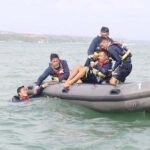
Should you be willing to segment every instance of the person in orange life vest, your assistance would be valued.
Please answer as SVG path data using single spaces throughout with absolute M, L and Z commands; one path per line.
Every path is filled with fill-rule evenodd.
M 102 82 L 106 80 L 109 75 L 109 70 L 113 69 L 112 68 L 112 63 L 108 60 L 108 56 L 106 51 L 100 51 L 98 59 L 98 61 L 94 62 L 93 61 L 91 62 L 85 63 L 88 65 L 84 67 L 83 68 L 80 64 L 75 67 L 72 71 L 72 72 L 67 80 L 64 84 L 64 89 L 70 86 L 74 83 L 76 83 L 80 78 L 82 82 L 85 83 L 101 84 Z M 90 59 L 89 60 L 90 62 Z
M 37 90 L 42 83 L 49 75 L 52 76 L 52 80 L 55 81 L 60 82 L 64 82 L 68 78 L 70 73 L 68 65 L 66 61 L 67 60 L 63 60 L 59 59 L 59 58 L 58 54 L 56 54 L 52 53 L 50 56 L 50 63 L 49 65 L 39 78 L 37 80 L 36 84 L 37 86 L 35 87 Z

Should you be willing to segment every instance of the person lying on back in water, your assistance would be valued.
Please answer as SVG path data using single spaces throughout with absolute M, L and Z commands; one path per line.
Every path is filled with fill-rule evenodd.
M 74 83 L 76 83 L 80 78 L 83 83 L 84 83 L 101 84 L 102 82 L 107 80 L 109 77 L 110 76 L 109 71 L 110 70 L 112 69 L 112 63 L 109 61 L 107 52 L 105 51 L 100 51 L 98 59 L 98 61 L 94 62 L 89 58 L 86 63 L 86 66 L 84 67 L 83 68 L 80 64 L 75 67 L 72 71 L 69 77 L 65 83 L 64 84 L 64 90 L 70 86 Z
M 132 69 L 132 65 L 131 61 L 132 53 L 131 55 L 130 50 L 125 47 L 122 47 L 124 46 L 120 44 L 115 42 L 114 43 L 110 43 L 108 38 L 104 37 L 102 37 L 100 43 L 100 48 L 104 50 L 108 50 L 106 51 L 110 54 L 111 58 L 115 61 L 114 67 L 113 65 L 112 71 L 114 72 L 111 79 L 110 79 L 109 83 L 113 85 L 116 85 L 121 82 L 125 82 L 127 76 L 131 73 Z
M 41 85 L 39 89 L 38 89 L 36 93 L 29 94 L 28 89 L 28 88 L 24 86 L 20 86 L 17 90 L 17 96 L 13 96 L 12 101 L 13 102 L 22 102 L 30 100 L 31 98 L 35 98 L 40 96 L 41 95 L 44 88 L 48 87 L 48 83 L 45 83 Z
M 50 63 L 48 67 L 38 79 L 36 83 L 37 87 L 36 85 L 35 90 L 39 88 L 41 84 L 48 76 L 52 76 L 52 81 L 63 82 L 68 78 L 70 73 L 68 65 L 66 61 L 67 60 L 62 60 L 58 58 L 60 57 L 56 54 L 51 54 L 50 57 Z

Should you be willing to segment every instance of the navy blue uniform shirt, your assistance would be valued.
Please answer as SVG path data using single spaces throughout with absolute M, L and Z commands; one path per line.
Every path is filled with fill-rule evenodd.
M 111 56 L 114 61 L 115 59 L 115 65 L 114 63 L 113 70 L 114 70 L 120 65 L 121 65 L 122 62 L 131 63 L 131 57 L 127 57 L 123 62 L 121 59 L 122 54 L 123 56 L 124 50 L 124 49 L 117 45 L 113 44 L 114 45 L 110 45 L 108 48 L 108 51 Z
M 92 41 L 89 47 L 87 53 L 89 54 L 87 55 L 92 55 L 94 52 L 99 46 L 100 41 L 101 37 L 102 36 L 96 36 Z M 109 40 L 112 44 L 113 40 L 112 39 L 108 37 Z
M 39 86 L 40 86 L 43 81 L 44 80 L 50 75 L 55 76 L 53 75 L 57 75 L 56 74 L 53 69 L 51 65 L 50 63 L 48 67 L 38 79 L 36 84 Z M 67 80 L 67 78 L 68 78 L 70 73 L 68 65 L 66 61 L 64 60 L 60 60 L 61 65 L 62 64 L 64 71 L 63 75 L 61 77 L 57 77 L 59 78 L 59 82 L 61 82 L 63 80 Z
M 95 69 L 96 69 L 101 72 L 107 76 L 109 75 L 109 70 L 113 69 L 112 68 L 112 65 L 111 61 L 108 62 L 103 65 L 101 65 L 98 63 L 96 64 Z

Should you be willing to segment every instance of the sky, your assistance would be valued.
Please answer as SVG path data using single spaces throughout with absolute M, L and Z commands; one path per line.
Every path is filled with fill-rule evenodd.
M 59 35 L 92 36 L 96 36 L 99 32 L 101 27 L 105 26 L 109 27 L 110 31 L 110 37 L 114 38 L 123 38 L 133 40 L 146 40 L 150 41 L 150 0 L 0 0 L 0 31 L 11 31 L 21 33 L 31 33 Z

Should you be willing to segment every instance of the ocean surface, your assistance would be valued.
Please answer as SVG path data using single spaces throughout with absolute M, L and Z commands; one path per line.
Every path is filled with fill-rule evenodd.
M 58 53 L 61 59 L 67 59 L 70 68 L 79 63 L 83 64 L 87 56 L 87 49 L 92 39 L 90 38 L 54 36 L 50 36 L 48 40 L 37 40 L 32 41 L 28 40 L 28 37 L 25 37 L 26 40 L 13 39 L 13 35 L 12 38 L 7 40 L 6 36 L 4 40 L 0 39 L 0 120 L 0 150 L 150 150 L 150 114 L 142 112 L 138 113 L 101 113 L 76 105 L 70 104 L 61 100 L 61 99 L 45 97 L 32 100 L 27 102 L 19 103 L 12 103 L 11 100 L 12 96 L 16 94 L 16 90 L 18 86 L 32 84 L 44 70 L 48 66 L 50 53 Z M 133 57 L 133 70 L 131 75 L 127 78 L 127 82 L 131 82 L 146 81 L 150 80 L 150 42 L 135 41 L 128 41 L 127 44 L 132 51 Z

